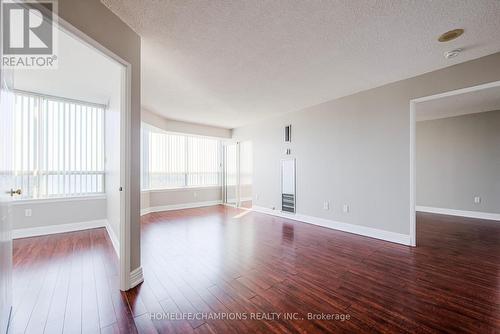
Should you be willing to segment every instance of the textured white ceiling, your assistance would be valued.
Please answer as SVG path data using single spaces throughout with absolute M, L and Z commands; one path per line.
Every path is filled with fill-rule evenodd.
M 276 114 L 297 110 L 329 100 L 490 54 L 500 51 L 500 0 L 463 0 L 377 1 L 355 0 L 308 1 L 278 0 L 203 1 L 195 0 L 101 0 L 113 11 L 142 36 L 142 103 L 144 108 L 170 118 L 227 127 L 238 127 Z M 465 34 L 457 40 L 446 43 L 437 43 L 439 34 L 455 28 L 465 28 Z M 465 50 L 458 58 L 446 60 L 442 53 L 458 47 Z
M 121 67 L 115 62 L 111 60 L 99 52 L 64 32 L 58 30 L 58 65 L 57 69 L 37 69 L 25 70 L 27 69 L 16 70 L 14 74 L 14 88 L 29 91 L 90 102 L 107 104 L 114 90 L 116 92 L 116 85 L 120 85 L 121 75 Z
M 500 110 L 500 87 L 496 87 L 457 95 L 455 95 L 419 103 L 416 106 L 416 120 L 421 121 L 437 119 L 462 115 L 489 111 Z

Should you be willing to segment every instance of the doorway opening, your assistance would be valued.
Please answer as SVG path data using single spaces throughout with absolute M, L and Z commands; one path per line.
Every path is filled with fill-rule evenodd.
M 244 141 L 240 142 L 228 142 L 223 144 L 223 175 L 222 179 L 223 183 L 223 203 L 226 205 L 248 209 L 252 209 L 252 194 L 253 158 L 253 149 L 251 141 Z
M 1 256 L 11 260 L 2 261 L 1 291 L 15 291 L 9 295 L 2 294 L 2 305 L 8 309 L 12 323 L 25 326 L 19 306 L 37 297 L 18 287 L 27 285 L 26 276 L 21 279 L 12 268 L 13 242 L 39 236 L 46 238 L 55 235 L 64 241 L 69 232 L 101 228 L 117 256 L 116 284 L 122 290 L 130 289 L 130 214 L 127 209 L 130 198 L 130 137 L 131 65 L 60 18 L 55 32 L 58 36 L 58 68 L 52 69 L 8 70 L 9 80 L 5 80 L 6 72 L 2 69 L 2 82 L 1 109 L 3 128 L 0 145 L 2 156 L 1 181 L 2 241 Z M 47 267 L 60 265 L 58 260 L 43 262 Z M 6 324 L 4 311 L 2 307 L 2 326 Z M 69 253 L 82 258 L 86 255 L 77 255 L 70 249 Z
M 497 204 L 500 197 L 498 166 L 500 155 L 498 149 L 500 142 L 500 81 L 489 83 L 416 99 L 410 101 L 410 155 L 410 228 L 411 246 L 417 246 L 417 212 L 437 214 L 491 220 L 500 220 L 500 209 Z

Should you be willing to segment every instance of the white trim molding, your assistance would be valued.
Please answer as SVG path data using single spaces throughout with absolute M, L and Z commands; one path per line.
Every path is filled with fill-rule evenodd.
M 107 220 L 95 220 L 93 221 L 89 221 L 74 223 L 52 225 L 36 227 L 29 228 L 15 229 L 12 231 L 13 239 L 25 238 L 30 237 L 61 233 L 71 232 L 97 228 L 106 227 L 107 223 Z
M 471 218 L 481 219 L 488 220 L 500 221 L 500 214 L 496 213 L 489 213 L 477 211 L 456 210 L 454 209 L 441 208 L 422 206 L 416 206 L 416 211 L 419 212 L 431 213 L 438 214 L 456 216 Z
M 159 206 L 152 207 L 141 209 L 141 216 L 144 215 L 151 213 L 157 212 L 177 210 L 193 208 L 197 208 L 218 205 L 222 204 L 222 203 L 221 199 L 216 201 L 193 202 L 190 203 L 176 204 L 171 205 Z
M 411 245 L 410 235 L 403 234 L 382 230 L 364 226 L 340 222 L 330 220 L 301 214 L 295 214 L 285 213 L 280 211 L 258 206 L 254 206 L 251 210 L 257 212 L 294 220 L 310 224 L 324 227 L 332 229 L 355 234 L 391 242 L 406 245 Z
M 119 259 L 120 255 L 119 241 L 118 237 L 112 228 L 109 222 L 109 221 L 106 220 L 106 224 L 105 227 L 109 237 L 112 243 L 114 249 Z
M 144 280 L 142 267 L 139 267 L 134 270 L 130 272 L 129 283 L 130 281 L 130 289 L 133 288 L 143 282 Z
M 163 188 L 143 189 L 142 188 L 141 193 L 157 193 L 187 191 L 191 190 L 193 191 L 197 190 L 216 189 L 220 189 L 222 185 L 208 185 L 206 186 L 185 186 L 173 188 Z

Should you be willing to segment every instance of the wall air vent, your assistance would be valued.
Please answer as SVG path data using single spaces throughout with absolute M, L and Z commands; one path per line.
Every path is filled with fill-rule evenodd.
M 295 195 L 293 194 L 282 194 L 282 211 L 286 212 L 295 213 Z
M 291 125 L 287 125 L 286 127 L 285 125 L 284 132 L 284 142 L 291 142 Z

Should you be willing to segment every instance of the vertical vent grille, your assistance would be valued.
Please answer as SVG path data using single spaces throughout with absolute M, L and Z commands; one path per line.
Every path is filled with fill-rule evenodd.
M 295 195 L 293 194 L 282 194 L 282 211 L 288 212 L 295 213 Z
M 285 126 L 284 131 L 284 142 L 291 142 L 291 125 L 287 125 L 289 126 Z

